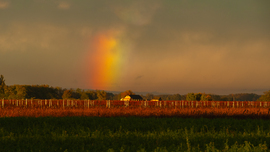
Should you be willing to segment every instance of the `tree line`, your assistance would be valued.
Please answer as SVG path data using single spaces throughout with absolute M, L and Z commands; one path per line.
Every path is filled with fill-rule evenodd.
M 30 98 L 37 99 L 79 99 L 83 100 L 87 99 L 94 100 L 119 100 L 127 95 L 135 95 L 135 93 L 130 90 L 127 90 L 123 92 L 114 94 L 103 90 L 84 90 L 79 88 L 75 89 L 69 89 L 58 87 L 54 87 L 47 85 L 11 85 L 9 86 L 5 84 L 5 80 L 3 74 L 0 77 L 0 98 L 11 99 L 32 99 Z M 264 91 L 264 95 L 259 95 L 252 93 L 244 93 L 224 95 L 220 95 L 201 93 L 189 93 L 184 95 L 176 94 L 156 95 L 149 93 L 145 95 L 141 95 L 144 100 L 150 100 L 156 98 L 160 98 L 163 100 L 176 100 L 199 101 L 270 101 L 270 90 L 265 92 Z

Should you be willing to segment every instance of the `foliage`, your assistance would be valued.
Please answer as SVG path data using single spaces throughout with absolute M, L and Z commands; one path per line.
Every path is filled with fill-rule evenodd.
M 189 101 L 196 101 L 196 97 L 194 93 L 188 93 L 186 97 L 186 100 Z
M 106 92 L 102 90 L 102 91 L 97 90 L 97 96 L 98 98 L 96 99 L 101 100 L 106 100 L 107 98 L 107 93 Z
M 0 78 L 0 98 L 3 98 L 5 94 L 5 86 L 6 88 L 5 80 L 3 75 L 1 75 Z
M 94 90 L 96 91 L 90 90 L 86 90 L 76 89 L 76 92 L 72 89 L 63 89 L 60 87 L 51 87 L 48 85 L 12 85 L 10 86 L 5 86 L 4 89 L 5 94 L 2 94 L 3 98 L 10 99 L 29 99 L 33 98 L 38 99 L 89 99 L 94 100 L 98 99 L 100 100 L 113 99 L 114 94 L 105 92 L 106 91 Z M 1 93 L 0 96 L 1 98 Z
M 64 95 L 64 98 L 76 99 L 105 100 L 119 100 L 127 95 L 136 95 L 131 90 L 127 90 L 119 94 L 115 94 L 103 91 L 97 90 L 83 90 L 79 88 L 75 90 L 71 89 L 64 89 L 60 87 L 52 87 L 48 85 L 15 85 L 7 86 L 5 83 L 4 75 L 0 75 L 0 98 L 13 99 L 21 99 L 25 98 L 30 99 L 30 98 L 41 99 L 62 99 L 65 91 L 70 93 L 68 96 Z M 179 100 L 196 101 L 212 101 L 210 100 L 219 101 L 256 101 L 258 98 L 258 101 L 270 101 L 269 95 L 265 94 L 259 99 L 259 95 L 251 93 L 245 93 L 225 95 L 220 95 L 196 93 L 189 93 L 186 95 L 175 94 L 159 95 L 147 94 L 143 99 L 151 99 L 154 97 L 161 97 L 162 100 L 173 101 Z
M 203 94 L 201 93 L 188 93 L 186 97 L 186 100 L 189 101 L 201 101 L 201 98 Z
M 84 92 L 82 92 L 80 98 L 82 100 L 89 99 L 89 96 Z
M 212 101 L 212 96 L 210 94 L 206 94 L 204 92 L 201 96 L 200 101 Z
M 266 143 L 270 143 L 269 133 L 270 135 L 270 124 L 269 120 L 246 119 L 241 120 L 235 119 L 211 119 L 201 118 L 197 119 L 189 118 L 165 118 L 159 119 L 155 118 L 117 117 L 108 118 L 96 117 L 61 117 L 59 118 L 51 117 L 31 118 L 23 117 L 15 118 L 0 118 L 0 133 L 1 139 L 0 141 L 1 151 L 92 151 L 128 151 L 132 152 L 141 151 L 268 151 L 269 149 Z
M 186 97 L 184 96 L 179 95 L 181 94 L 175 94 L 171 95 L 158 95 L 154 97 L 161 97 L 161 99 L 169 101 L 173 101 L 186 100 Z
M 270 90 L 263 93 L 265 94 L 261 96 L 257 101 L 270 101 Z
M 123 98 L 128 95 L 135 95 L 135 93 L 134 93 L 130 90 L 126 90 L 126 91 L 121 93 L 121 98 Z
M 67 99 L 71 98 L 72 94 L 71 90 L 65 90 L 62 96 L 63 99 Z

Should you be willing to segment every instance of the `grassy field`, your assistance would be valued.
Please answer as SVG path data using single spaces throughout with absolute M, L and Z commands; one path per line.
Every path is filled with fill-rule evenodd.
M 243 119 L 221 118 L 210 119 L 208 118 L 178 118 L 174 117 L 168 118 L 160 118 L 150 117 L 146 118 L 138 117 L 40 117 L 36 118 L 32 117 L 2 117 L 0 120 L 0 143 L 1 151 L 92 151 L 181 151 L 263 151 L 268 151 L 270 142 L 270 120 L 254 119 Z

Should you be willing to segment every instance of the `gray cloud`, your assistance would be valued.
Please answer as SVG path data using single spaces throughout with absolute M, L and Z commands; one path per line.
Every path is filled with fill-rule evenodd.
M 53 86 L 91 88 L 88 84 L 85 84 L 86 78 L 78 74 L 90 69 L 94 65 L 89 65 L 88 69 L 85 69 L 87 63 L 85 55 L 94 55 L 91 44 L 96 35 L 109 31 L 114 31 L 113 38 L 117 38 L 121 52 L 121 71 L 118 78 L 119 82 L 112 89 L 118 91 L 129 89 L 136 91 L 153 91 L 182 94 L 196 91 L 222 94 L 243 91 L 261 93 L 269 87 L 270 63 L 269 59 L 270 53 L 270 26 L 269 9 L 270 3 L 265 1 L 204 1 L 198 2 L 169 0 L 165 1 L 87 1 L 52 1 L 34 0 L 23 3 L 19 1 L 0 1 L 0 16 L 1 20 L 0 31 L 0 70 L 6 78 L 8 83 L 34 84 L 47 83 Z
M 0 1 L 0 9 L 5 9 L 9 7 L 9 2 L 5 1 Z

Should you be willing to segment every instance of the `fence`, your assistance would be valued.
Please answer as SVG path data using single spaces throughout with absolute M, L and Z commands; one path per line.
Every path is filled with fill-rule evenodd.
M 256 107 L 269 108 L 270 106 L 270 102 L 258 101 L 183 101 L 185 100 L 177 101 L 129 101 L 109 100 L 105 100 L 101 101 L 97 100 L 67 100 L 47 99 L 43 100 L 35 99 L 23 99 L 19 100 L 15 99 L 2 99 L 1 103 L 1 107 L 3 108 L 8 107 L 22 107 L 29 108 L 27 107 L 40 108 L 82 108 L 101 107 L 105 107 L 109 108 L 116 107 L 149 107 L 172 108 L 198 108 L 202 107 L 231 108 L 237 108 Z

